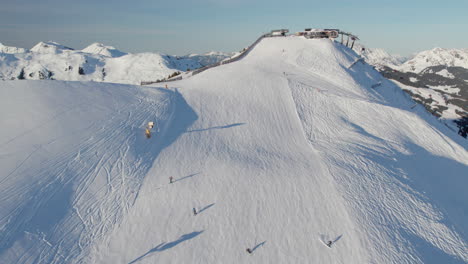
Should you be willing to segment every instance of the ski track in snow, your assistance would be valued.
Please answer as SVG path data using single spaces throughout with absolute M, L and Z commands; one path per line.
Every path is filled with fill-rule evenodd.
M 242 60 L 210 69 L 190 78 L 170 83 L 171 90 L 118 85 L 85 83 L 49 82 L 10 82 L 8 87 L 21 90 L 12 94 L 12 104 L 36 85 L 45 91 L 27 100 L 40 111 L 30 127 L 6 114 L 0 120 L 20 133 L 1 132 L 0 161 L 3 167 L 0 188 L 0 260 L 15 263 L 463 263 L 468 261 L 466 202 L 468 198 L 463 188 L 467 184 L 468 156 L 466 143 L 428 114 L 411 108 L 413 104 L 408 96 L 362 61 L 348 67 L 359 58 L 352 50 L 326 40 L 311 40 L 293 37 L 264 39 Z M 59 115 L 32 100 L 49 102 L 52 91 L 66 102 L 55 102 Z M 149 139 L 143 138 L 144 127 L 147 121 L 155 121 L 160 130 Z M 67 111 L 67 98 L 74 97 L 91 102 L 76 104 Z M 28 109 L 18 109 L 18 116 L 32 114 Z M 322 241 L 334 241 L 329 249 Z M 379 82 L 383 84 L 373 90 L 372 85 Z M 69 120 L 77 122 L 62 128 Z M 168 183 L 169 176 L 174 177 L 174 183 Z M 195 217 L 191 208 L 198 209 Z
M 118 109 L 118 113 L 111 112 L 99 122 L 95 122 L 81 130 L 65 135 L 69 137 L 79 136 L 82 132 L 89 133 L 90 138 L 78 145 L 67 148 L 58 157 L 51 157 L 42 163 L 41 170 L 28 173 L 27 160 L 39 150 L 47 152 L 47 146 L 53 143 L 60 143 L 61 138 L 52 138 L 32 151 L 16 168 L 5 177 L 1 179 L 3 184 L 11 178 L 23 173 L 34 174 L 35 183 L 21 186 L 12 185 L 8 188 L 3 188 L 0 201 L 4 201 L 12 197 L 20 197 L 29 193 L 30 199 L 26 199 L 15 208 L 7 215 L 2 215 L 2 248 L 19 234 L 18 230 L 28 230 L 35 221 L 34 216 L 49 203 L 54 200 L 56 195 L 63 196 L 62 192 L 73 184 L 73 197 L 69 197 L 69 206 L 74 208 L 63 215 L 63 219 L 56 219 L 66 227 L 61 227 L 68 232 L 79 232 L 78 241 L 74 241 L 73 235 L 61 237 L 55 235 L 59 230 L 49 233 L 55 243 L 48 243 L 45 248 L 40 249 L 41 255 L 40 262 L 61 263 L 79 255 L 91 242 L 99 239 L 118 223 L 120 218 L 134 202 L 144 178 L 145 172 L 151 165 L 152 154 L 146 152 L 151 149 L 147 147 L 132 153 L 133 157 L 128 157 L 129 151 L 140 137 L 143 138 L 143 125 L 152 117 L 159 117 L 170 116 L 171 97 L 167 97 L 159 102 L 146 102 L 144 98 L 123 108 Z M 20 140 L 31 131 L 37 131 L 53 122 L 65 122 L 68 110 L 49 119 L 41 121 L 40 124 L 10 140 L 3 147 Z M 67 258 L 57 257 L 60 253 L 57 247 L 67 243 Z M 166 127 L 169 120 L 154 120 L 159 125 Z M 162 135 L 166 132 L 162 130 L 154 138 Z M 83 104 L 70 109 L 83 108 Z M 30 230 L 29 234 L 34 234 L 37 230 Z M 68 197 L 57 197 L 61 199 Z
M 355 216 L 371 227 L 367 232 L 377 240 L 383 235 L 393 240 L 416 240 L 410 236 L 421 236 L 433 246 L 453 255 L 466 250 L 466 245 L 464 240 L 453 226 L 446 226 L 440 223 L 446 217 L 433 206 L 434 202 L 423 193 L 419 193 L 407 183 L 407 179 L 400 180 L 406 176 L 401 174 L 406 173 L 395 165 L 388 168 L 382 167 L 377 160 L 369 160 L 369 156 L 380 159 L 397 160 L 391 156 L 397 157 L 400 151 L 406 147 L 387 137 L 380 138 L 371 134 L 361 127 L 351 122 L 350 113 L 358 111 L 368 114 L 369 112 L 378 115 L 383 112 L 379 108 L 388 108 L 392 111 L 396 111 L 388 106 L 388 102 L 371 103 L 358 97 L 354 99 L 351 94 L 341 94 L 332 100 L 329 99 L 331 92 L 323 92 L 316 86 L 308 85 L 295 79 L 289 81 L 306 135 L 315 149 L 319 149 L 325 164 L 329 164 L 329 170 L 337 182 L 343 182 L 345 187 L 341 191 L 346 194 L 351 207 L 361 214 Z M 320 131 L 324 128 L 332 128 L 327 123 L 337 118 L 327 113 L 336 112 L 337 109 L 346 109 L 341 120 L 334 120 L 331 124 L 338 124 L 349 133 L 362 130 L 364 138 L 370 139 L 366 143 L 356 142 L 345 142 L 332 144 L 330 139 L 324 140 L 317 134 L 328 135 L 334 135 L 331 131 Z M 377 252 L 391 251 L 395 256 L 402 252 L 408 255 L 415 254 L 414 249 L 406 243 L 402 241 L 401 246 L 392 248 L 387 245 L 377 249 Z M 426 133 L 431 132 L 445 141 L 452 151 L 457 152 L 450 142 L 436 129 L 431 127 Z M 407 226 L 410 230 L 395 232 L 394 227 L 400 225 Z M 333 87 L 333 85 L 321 83 L 316 81 L 313 83 L 319 87 Z M 416 215 L 418 219 L 407 220 L 406 215 Z M 361 176 L 365 175 L 370 179 L 363 184 Z M 402 260 L 397 258 L 385 260 L 397 263 Z M 380 182 L 387 182 L 386 189 L 381 188 Z M 319 108 L 311 105 L 317 102 L 321 102 Z M 393 118 L 389 122 L 396 123 L 401 121 Z M 446 237 L 442 240 L 434 240 L 433 237 Z M 390 116 L 381 115 L 382 121 Z M 363 104 L 364 108 L 356 107 L 356 104 Z M 380 217 L 369 218 L 368 215 L 376 215 Z M 379 246 L 375 242 L 367 246 Z M 374 255 L 372 259 L 377 259 L 381 256 Z M 313 112 L 305 111 L 309 109 L 317 109 Z M 418 261 L 421 259 L 414 258 L 409 261 Z M 384 173 L 375 174 L 382 169 Z M 394 177 L 387 179 L 387 174 Z M 312 128 L 310 124 L 317 124 Z M 300 72 L 302 69 L 293 69 Z M 468 257 L 463 253 L 463 258 Z M 351 131 L 344 127 L 350 127 Z M 376 222 L 368 222 L 370 219 Z

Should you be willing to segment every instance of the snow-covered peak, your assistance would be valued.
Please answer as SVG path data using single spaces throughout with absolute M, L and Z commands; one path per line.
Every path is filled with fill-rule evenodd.
M 211 56 L 222 56 L 229 55 L 229 53 L 220 52 L 216 51 L 210 51 L 212 52 L 208 52 L 202 55 Z
M 1 43 L 0 44 L 0 53 L 7 53 L 11 54 L 20 53 L 25 53 L 27 49 L 15 47 L 10 46 L 6 46 Z
M 97 54 L 109 57 L 120 57 L 126 55 L 127 53 L 121 51 L 112 46 L 107 46 L 101 43 L 93 43 L 87 47 L 82 50 L 84 52 L 93 54 Z
M 209 51 L 211 52 L 207 52 L 202 54 L 193 53 L 193 54 L 186 55 L 186 57 L 204 56 L 211 56 L 226 55 L 226 53 L 215 51 Z
M 456 66 L 461 67 L 468 68 L 468 49 L 455 49 L 435 48 L 430 50 L 429 50 L 418 53 L 414 58 L 402 64 L 399 70 L 406 72 L 414 72 L 418 73 L 428 67 L 441 65 L 448 66 Z
M 356 44 L 354 48 L 358 54 L 365 58 L 368 63 L 375 66 L 387 66 L 393 68 L 402 64 L 405 60 L 407 59 L 399 55 L 392 55 L 383 49 L 379 48 L 368 48 L 358 44 Z
M 220 61 L 224 60 L 233 56 L 233 53 L 228 53 L 212 51 L 202 54 L 192 54 L 184 56 L 184 58 L 186 58 L 197 61 L 199 63 L 204 66 L 214 64 Z
M 34 46 L 31 50 L 31 51 L 39 53 L 60 53 L 64 50 L 73 50 L 72 48 L 68 47 L 67 47 L 56 42 L 50 41 L 46 42 L 40 42 Z

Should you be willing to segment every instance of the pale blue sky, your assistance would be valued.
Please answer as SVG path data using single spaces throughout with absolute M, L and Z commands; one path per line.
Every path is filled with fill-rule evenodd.
M 52 40 L 77 49 L 81 49 L 94 42 L 101 42 L 127 52 L 160 52 L 179 55 L 212 51 L 237 51 L 248 45 L 261 34 L 277 28 L 288 28 L 294 32 L 308 27 L 325 28 L 337 28 L 355 33 L 367 47 L 381 47 L 392 53 L 404 55 L 434 47 L 455 48 L 468 48 L 468 0 L 432 0 L 347 0 L 337 1 L 293 0 L 289 1 L 269 0 L 199 0 L 195 1 L 183 0 L 164 1 L 156 0 L 118 0 L 108 1 L 88 0 L 0 0 L 0 42 L 7 45 L 30 48 L 38 42 Z

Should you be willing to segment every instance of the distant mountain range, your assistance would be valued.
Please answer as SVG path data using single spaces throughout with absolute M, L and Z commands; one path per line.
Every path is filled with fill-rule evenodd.
M 368 48 L 363 46 L 357 43 L 354 48 L 356 52 L 360 55 L 365 58 L 366 62 L 374 66 L 379 67 L 384 66 L 393 67 L 397 67 L 409 59 L 409 58 L 397 55 L 392 55 L 387 52 L 383 49 L 375 48 Z
M 192 54 L 181 57 L 183 58 L 193 60 L 199 63 L 203 66 L 207 66 L 229 58 L 235 55 L 235 53 L 214 52 L 207 52 L 209 53 L 201 54 Z
M 434 48 L 434 49 L 421 52 L 417 54 L 411 59 L 400 65 L 399 70 L 403 72 L 412 72 L 419 73 L 429 67 L 436 66 L 459 67 L 468 68 L 468 49 L 452 49 Z
M 14 54 L 15 53 L 22 53 L 26 52 L 26 49 L 14 47 L 6 46 L 1 43 L 0 44 L 0 53 Z
M 138 84 L 142 81 L 153 81 L 165 78 L 175 72 L 193 70 L 228 58 L 233 55 L 230 53 L 212 52 L 204 54 L 194 54 L 183 56 L 174 56 L 156 53 L 125 53 L 113 47 L 98 43 L 94 43 L 81 50 L 75 49 L 50 41 L 39 43 L 29 50 L 5 46 L 0 43 L 0 79 L 5 80 L 32 79 L 32 80 L 45 79 L 80 81 L 93 81 Z
M 391 55 L 380 49 L 367 49 L 363 50 L 358 46 L 358 51 L 367 62 L 372 65 L 383 74 L 383 76 L 393 81 L 412 97 L 415 101 L 422 104 L 431 113 L 447 123 L 447 125 L 458 131 L 459 134 L 466 138 L 468 135 L 468 49 L 450 49 L 436 48 L 421 52 L 410 58 L 404 59 L 400 57 Z

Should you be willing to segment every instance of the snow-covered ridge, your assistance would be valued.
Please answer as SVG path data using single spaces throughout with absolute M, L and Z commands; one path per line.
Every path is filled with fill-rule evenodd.
M 7 46 L 3 45 L 5 44 L 0 43 L 0 53 L 5 53 L 9 54 L 22 53 L 26 52 L 26 49 L 22 48 Z
M 267 38 L 262 40 L 241 60 L 209 69 L 186 79 L 152 87 L 83 82 L 41 81 L 4 82 L 0 88 L 0 127 L 0 152 L 0 263 L 10 263 L 239 263 L 467 263 L 467 191 L 468 157 L 466 142 L 413 103 L 406 94 L 367 64 L 358 62 L 359 56 L 348 48 L 325 39 L 311 40 L 293 36 L 285 38 Z M 144 129 L 149 120 L 156 123 L 151 139 L 144 136 Z M 326 241 L 332 241 L 331 249 L 325 245 Z
M 51 53 L 56 54 L 60 53 L 64 51 L 69 51 L 74 50 L 74 49 L 60 44 L 56 42 L 50 41 L 46 42 L 40 42 L 33 47 L 30 51 L 38 53 Z
M 383 49 L 377 48 L 371 48 L 365 47 L 360 44 L 355 44 L 354 50 L 366 60 L 366 62 L 377 67 L 384 66 L 392 67 L 396 67 L 400 65 L 407 60 L 406 58 L 398 55 L 392 55 Z
M 134 84 L 139 84 L 143 81 L 153 81 L 165 78 L 174 73 L 197 69 L 207 65 L 212 64 L 229 57 L 230 53 L 212 52 L 200 55 L 174 56 L 156 53 L 125 53 L 113 47 L 98 43 L 94 43 L 81 50 L 76 50 L 52 41 L 47 42 L 40 42 L 29 51 L 10 47 L 2 49 L 9 52 L 0 53 L 0 80 L 8 80 L 29 79 L 33 80 L 44 79 L 79 81 L 88 81 L 111 82 Z
M 233 53 L 228 53 L 211 51 L 211 52 L 206 53 L 202 54 L 192 54 L 184 56 L 182 57 L 189 59 L 194 60 L 198 62 L 203 66 L 206 66 L 214 64 L 218 62 L 229 58 L 233 56 L 235 54 Z
M 203 60 L 206 56 L 200 55 L 197 59 L 154 53 L 139 53 L 133 54 L 120 51 L 113 47 L 98 43 L 94 43 L 82 50 L 75 50 L 55 42 L 40 42 L 29 51 L 23 50 L 14 54 L 0 53 L 0 80 L 7 80 L 29 79 L 33 80 L 44 79 L 80 81 L 118 82 L 119 83 L 138 84 L 142 81 L 162 79 L 176 72 L 199 68 L 203 66 L 199 61 Z M 221 54 L 213 54 L 208 56 L 208 60 L 222 59 Z
M 119 50 L 118 50 L 112 46 L 107 46 L 101 43 L 94 43 L 83 49 L 82 48 L 82 52 L 93 54 L 101 55 L 109 57 L 118 57 L 128 54 Z
M 437 48 L 421 52 L 416 55 L 411 59 L 407 61 L 397 68 L 399 70 L 405 72 L 413 72 L 418 73 L 427 68 L 433 66 L 441 66 L 439 65 L 454 67 L 461 67 L 468 68 L 468 49 L 455 49 Z

